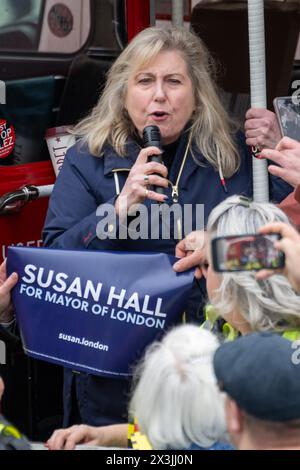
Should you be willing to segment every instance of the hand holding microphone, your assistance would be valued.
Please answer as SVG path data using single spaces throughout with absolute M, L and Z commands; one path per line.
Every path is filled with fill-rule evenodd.
M 131 207 L 136 204 L 143 203 L 146 199 L 150 199 L 162 203 L 168 198 L 164 193 L 164 188 L 168 188 L 168 182 L 167 178 L 168 172 L 167 168 L 162 163 L 160 144 L 160 132 L 158 126 L 146 126 L 143 132 L 144 144 L 145 148 L 141 150 L 134 164 L 131 169 L 121 192 L 116 200 L 115 207 L 116 212 L 122 220 L 127 214 L 131 215 Z
M 158 126 L 153 125 L 149 125 L 144 128 L 143 133 L 143 144 L 144 148 L 151 147 L 156 147 L 160 149 L 161 151 L 161 139 L 160 130 Z M 155 154 L 149 156 L 148 159 L 149 162 L 154 162 L 162 164 L 163 163 L 162 158 L 162 154 L 157 155 Z M 164 194 L 164 190 L 163 187 L 159 186 L 153 186 L 152 190 L 158 194 Z

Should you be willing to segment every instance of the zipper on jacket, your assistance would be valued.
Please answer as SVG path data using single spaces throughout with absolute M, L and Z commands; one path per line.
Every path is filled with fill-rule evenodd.
M 179 198 L 179 183 L 182 173 L 187 157 L 189 148 L 190 148 L 191 139 L 191 135 L 190 134 L 189 138 L 185 152 L 180 168 L 180 169 L 177 176 L 175 184 L 174 184 L 169 180 L 168 180 L 172 187 L 172 198 L 174 203 L 177 203 Z
M 179 194 L 178 191 L 178 186 L 174 185 L 171 182 L 172 188 L 172 195 L 171 193 L 174 204 L 175 203 L 179 202 L 178 201 Z
M 171 195 L 174 203 L 177 203 L 179 198 L 179 183 L 182 173 L 187 157 L 189 148 L 190 148 L 191 138 L 191 134 L 190 134 L 186 149 L 184 155 L 178 174 L 176 180 L 175 184 L 172 183 L 172 181 L 168 180 L 172 188 L 172 192 Z M 130 172 L 131 169 L 123 168 L 116 168 L 112 170 L 113 173 L 121 171 L 126 171 Z

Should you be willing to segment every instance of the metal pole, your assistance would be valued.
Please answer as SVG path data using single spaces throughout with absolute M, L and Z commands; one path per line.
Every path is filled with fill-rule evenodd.
M 149 0 L 126 0 L 127 29 L 128 41 L 129 41 L 137 34 L 141 31 L 149 26 L 150 18 L 150 5 Z
M 150 26 L 155 26 L 156 22 L 156 4 L 155 0 L 150 0 Z
M 184 18 L 184 10 L 183 6 L 184 0 L 172 0 L 172 22 L 173 26 L 183 26 Z
M 266 82 L 265 59 L 265 41 L 264 18 L 264 4 L 263 0 L 248 0 L 248 14 L 249 36 L 250 75 L 251 95 L 251 107 L 262 108 L 266 108 Z M 266 160 L 259 160 L 253 156 L 253 197 L 256 202 L 267 202 L 269 199 L 269 189 L 267 164 Z M 252 151 L 254 155 L 260 152 L 260 149 L 254 148 Z

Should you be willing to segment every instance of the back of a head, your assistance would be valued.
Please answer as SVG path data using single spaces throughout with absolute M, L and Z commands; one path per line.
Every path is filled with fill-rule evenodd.
M 263 448 L 288 445 L 295 442 L 299 447 L 300 437 L 300 384 L 299 349 L 290 341 L 277 334 L 267 333 L 255 333 L 241 337 L 234 341 L 225 343 L 216 351 L 214 358 L 214 370 L 220 386 L 237 405 L 244 415 L 244 424 L 246 432 L 250 435 L 252 445 Z
M 154 449 L 187 449 L 193 443 L 205 448 L 218 441 L 225 431 L 223 398 L 217 387 L 212 365 L 212 357 L 218 345 L 217 339 L 209 332 L 192 325 L 184 325 L 175 328 L 168 333 L 160 343 L 155 343 L 148 348 L 144 359 L 137 371 L 138 384 L 135 388 L 130 408 L 131 412 L 137 419 L 141 432 L 147 435 Z
M 211 213 L 208 220 L 207 230 L 215 236 L 223 236 L 241 234 L 241 233 L 250 234 L 256 233 L 258 229 L 267 223 L 278 221 L 289 223 L 287 216 L 278 207 L 271 203 L 258 203 L 242 196 L 235 195 L 229 197 L 215 207 Z
M 237 309 L 254 330 L 260 331 L 265 330 L 271 331 L 276 330 L 284 330 L 288 328 L 300 328 L 300 297 L 296 295 L 286 278 L 281 275 L 275 275 L 265 281 L 257 281 L 253 272 L 249 271 L 243 272 L 230 272 L 222 274 L 222 283 L 215 296 L 213 303 L 221 315 L 226 315 Z M 278 207 L 270 203 L 256 203 L 239 196 L 231 196 L 214 208 L 210 215 L 207 228 L 211 237 L 218 236 L 249 234 L 257 233 L 258 229 L 268 223 L 279 221 L 289 223 L 288 218 Z

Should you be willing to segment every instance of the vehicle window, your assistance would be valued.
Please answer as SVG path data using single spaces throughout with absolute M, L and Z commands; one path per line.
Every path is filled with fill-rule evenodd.
M 91 4 L 90 0 L 47 0 L 45 4 L 45 8 L 43 16 L 41 35 L 38 50 L 40 52 L 50 53 L 69 54 L 77 52 L 84 46 L 88 39 L 91 28 Z
M 91 0 L 0 0 L 0 52 L 18 52 L 26 51 L 44 53 L 72 54 L 80 50 L 85 44 L 89 37 L 91 29 Z
M 98 20 L 97 24 L 95 24 L 94 35 L 92 42 L 92 46 L 95 47 L 112 50 L 119 50 L 122 48 L 122 44 L 125 40 L 124 36 L 125 32 L 125 11 L 123 2 L 119 0 L 96 0 L 95 4 L 95 15 Z
M 0 45 L 1 50 L 36 50 L 38 45 L 40 27 L 39 22 L 40 15 L 43 4 L 43 0 L 1 0 L 0 5 Z

